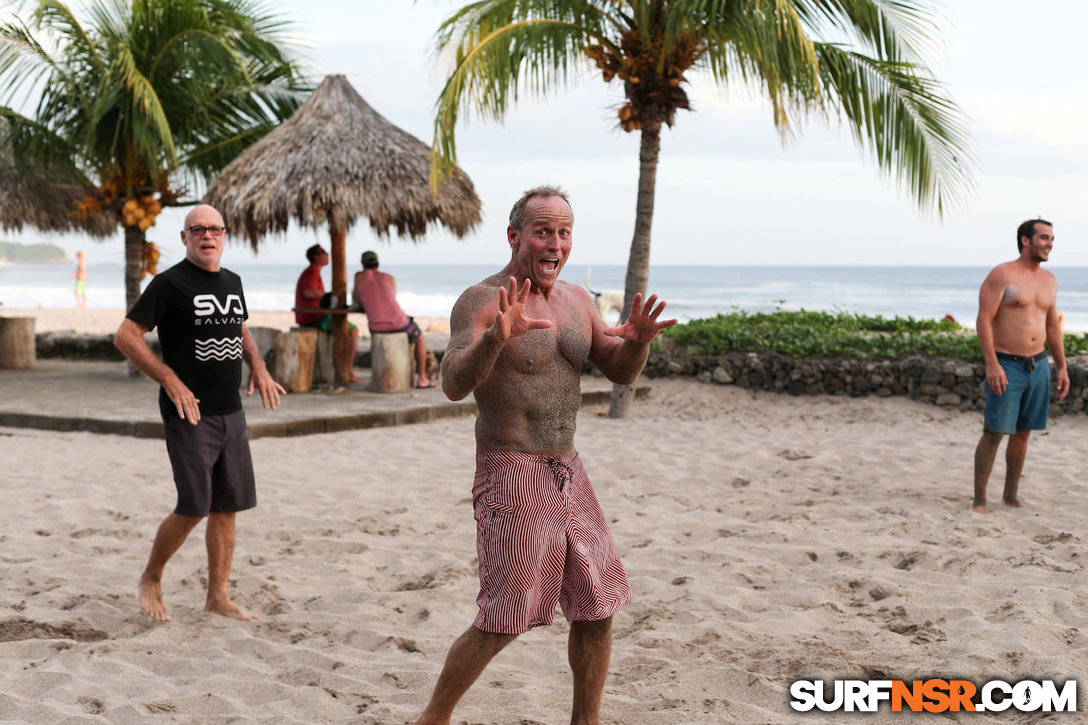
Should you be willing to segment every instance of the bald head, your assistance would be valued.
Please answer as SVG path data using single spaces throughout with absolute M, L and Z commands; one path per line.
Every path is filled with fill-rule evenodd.
M 194 224 L 208 224 L 213 223 L 223 227 L 223 220 L 221 215 L 212 205 L 201 204 L 192 208 L 185 217 L 184 225 L 187 227 Z M 206 221 L 212 216 L 218 221 L 212 222 Z

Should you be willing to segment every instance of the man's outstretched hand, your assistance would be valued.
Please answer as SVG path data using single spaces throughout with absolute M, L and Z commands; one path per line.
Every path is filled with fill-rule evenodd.
M 524 334 L 530 330 L 550 328 L 552 325 L 551 321 L 534 319 L 527 316 L 525 306 L 529 295 L 531 284 L 529 279 L 525 280 L 520 289 L 515 278 L 510 276 L 509 287 L 500 287 L 499 294 L 499 309 L 491 328 L 497 340 L 504 343 L 510 339 Z
M 658 302 L 656 295 L 651 295 L 643 306 L 641 293 L 636 293 L 633 300 L 631 312 L 626 322 L 621 326 L 604 329 L 604 334 L 640 344 L 647 344 L 655 338 L 661 330 L 676 324 L 679 320 L 673 319 L 659 322 L 658 318 L 666 306 L 665 300 Z

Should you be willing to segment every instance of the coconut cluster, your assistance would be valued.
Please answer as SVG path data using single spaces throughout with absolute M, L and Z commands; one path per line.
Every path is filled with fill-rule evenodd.
M 145 231 L 155 224 L 155 219 L 162 209 L 162 204 L 150 194 L 144 194 L 126 201 L 122 208 L 122 218 L 125 226 L 137 226 L 141 231 Z
M 157 274 L 157 264 L 161 255 L 154 242 L 144 242 L 142 251 L 141 280 L 148 275 L 153 276 Z

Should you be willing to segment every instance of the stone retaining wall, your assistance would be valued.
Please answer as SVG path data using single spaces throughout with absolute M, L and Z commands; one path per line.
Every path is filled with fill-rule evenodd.
M 961 410 L 983 409 L 985 404 L 984 387 L 985 367 L 983 363 L 956 359 L 915 356 L 886 360 L 860 360 L 851 358 L 797 359 L 775 353 L 737 353 L 718 356 L 697 356 L 675 349 L 667 351 L 651 351 L 645 372 L 648 377 L 690 376 L 703 383 L 733 384 L 741 387 L 801 395 L 886 396 L 899 395 Z M 1062 403 L 1051 405 L 1052 415 L 1084 412 L 1088 406 L 1088 366 L 1078 360 L 1067 363 L 1071 384 L 1070 393 Z M 1051 387 L 1055 387 L 1056 376 L 1052 368 Z
M 123 361 L 124 357 L 113 344 L 113 335 L 75 333 L 71 332 L 40 332 L 35 335 L 36 354 L 38 358 L 50 358 L 76 360 L 96 360 Z M 149 337 L 149 346 L 159 355 L 158 340 Z

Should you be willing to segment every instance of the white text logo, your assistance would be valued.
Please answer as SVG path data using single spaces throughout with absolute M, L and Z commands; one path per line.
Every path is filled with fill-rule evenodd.
M 225 302 L 221 305 L 217 297 L 212 294 L 202 294 L 194 296 L 193 301 L 195 314 L 198 316 L 206 316 L 215 314 L 217 310 L 221 314 L 226 314 L 229 312 L 235 314 L 244 314 L 241 299 L 237 294 L 229 294 L 226 298 Z
M 1001 712 L 1012 708 L 1021 712 L 1075 712 L 1077 705 L 1077 681 L 1072 679 L 1066 680 L 1060 687 L 1052 680 L 1008 682 L 994 679 L 978 687 L 968 679 L 934 679 L 924 680 L 836 680 L 827 688 L 822 680 L 797 680 L 790 686 L 791 706 L 794 711 L 807 712 L 814 708 L 826 712 L 876 712 L 882 703 L 887 702 L 892 712 Z

